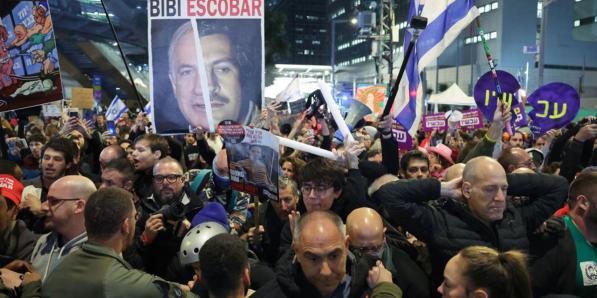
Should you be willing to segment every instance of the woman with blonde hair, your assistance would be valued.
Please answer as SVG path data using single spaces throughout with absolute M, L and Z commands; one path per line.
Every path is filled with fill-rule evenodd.
M 531 284 L 527 266 L 526 254 L 516 251 L 498 252 L 494 249 L 481 246 L 472 246 L 462 250 L 456 255 L 450 259 L 445 268 L 444 273 L 444 280 L 437 290 L 445 298 L 465 297 L 486 298 L 506 297 L 513 298 L 532 298 Z

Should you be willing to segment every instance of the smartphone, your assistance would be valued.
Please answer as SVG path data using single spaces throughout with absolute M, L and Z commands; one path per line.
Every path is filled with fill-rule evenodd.
M 115 126 L 114 121 L 107 121 L 106 124 L 107 129 L 108 133 L 112 136 L 116 135 Z
M 73 118 L 79 118 L 79 112 L 75 109 L 69 109 L 69 110 L 68 114 L 69 118 L 75 117 Z

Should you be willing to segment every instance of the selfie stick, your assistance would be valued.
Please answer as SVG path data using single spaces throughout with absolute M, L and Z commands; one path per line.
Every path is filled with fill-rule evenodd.
M 399 88 L 400 82 L 402 78 L 410 56 L 411 56 L 413 48 L 421 33 L 423 29 L 425 29 L 427 25 L 427 18 L 418 16 L 413 16 L 411 21 L 410 26 L 413 30 L 411 39 L 399 70 L 398 76 L 391 90 L 387 101 L 382 114 L 382 118 L 390 113 L 390 111 L 393 106 Z

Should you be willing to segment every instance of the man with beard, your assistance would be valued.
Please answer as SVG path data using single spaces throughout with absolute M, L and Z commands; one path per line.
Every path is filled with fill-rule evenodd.
M 80 250 L 66 257 L 63 261 L 47 279 L 44 285 L 44 297 L 188 297 L 192 297 L 187 288 L 161 279 L 141 271 L 133 269 L 121 256 L 122 252 L 133 243 L 138 214 L 133 204 L 132 195 L 124 190 L 112 187 L 108 187 L 100 190 L 91 195 L 84 210 L 86 219 L 85 227 L 88 232 L 89 241 L 82 246 Z
M 31 259 L 32 264 L 42 276 L 44 280 L 62 260 L 65 256 L 77 250 L 87 239 L 85 224 L 84 210 L 86 202 L 91 194 L 95 192 L 96 188 L 93 182 L 89 179 L 83 176 L 76 176 L 72 175 L 60 178 L 50 186 L 48 193 L 47 199 L 42 205 L 42 211 L 45 215 L 45 230 L 51 230 L 51 232 L 40 237 L 35 246 Z
M 570 185 L 568 200 L 570 211 L 563 218 L 566 230 L 551 236 L 555 238 L 546 254 L 533 264 L 531 272 L 533 287 L 533 293 L 538 296 L 542 296 L 550 294 L 566 295 L 575 295 L 579 297 L 597 297 L 597 237 L 597 172 L 580 174 Z
M 260 258 L 266 262 L 273 268 L 279 257 L 280 235 L 282 228 L 288 221 L 288 215 L 295 210 L 300 197 L 300 193 L 296 182 L 285 177 L 279 177 L 278 182 L 278 201 L 272 200 L 259 208 L 259 231 L 257 232 L 253 221 L 248 221 L 245 226 L 249 228 L 247 233 L 241 236 L 241 239 L 246 240 L 253 246 L 253 250 L 260 254 Z M 254 237 L 259 237 L 260 241 L 256 241 Z
M 158 161 L 153 168 L 153 194 L 140 202 L 140 216 L 137 226 L 139 236 L 136 240 L 137 251 L 141 256 L 147 272 L 160 276 L 168 280 L 177 280 L 184 281 L 184 274 L 180 274 L 181 268 L 177 256 L 182 238 L 191 226 L 191 221 L 194 216 L 202 207 L 203 203 L 195 194 L 190 192 L 185 180 L 182 167 L 179 162 L 169 156 Z
M 23 220 L 27 223 L 28 228 L 37 233 L 42 233 L 46 231 L 43 228 L 43 221 L 39 218 L 44 215 L 41 207 L 42 203 L 46 201 L 49 187 L 57 180 L 71 172 L 74 163 L 75 153 L 75 146 L 72 141 L 61 137 L 51 139 L 42 149 L 41 154 L 42 158 L 41 163 L 41 169 L 42 175 L 32 179 L 23 181 L 24 186 L 31 185 L 41 190 L 41 198 L 30 193 L 25 197 L 20 206 L 22 210 L 19 213 L 19 218 Z
M 170 148 L 166 139 L 165 138 L 155 134 L 144 134 L 135 140 L 134 149 L 132 155 L 134 168 L 138 175 L 134 184 L 135 192 L 142 200 L 151 195 L 153 179 L 152 170 L 157 161 L 169 155 Z

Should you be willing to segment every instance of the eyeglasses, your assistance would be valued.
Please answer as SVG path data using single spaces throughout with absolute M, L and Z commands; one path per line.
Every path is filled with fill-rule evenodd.
M 47 199 L 48 205 L 52 207 L 55 207 L 65 201 L 77 201 L 81 199 L 79 198 L 74 198 L 64 199 L 51 196 L 48 196 Z
M 184 176 L 182 175 L 173 174 L 171 175 L 158 175 L 154 176 L 154 181 L 161 184 L 165 180 L 170 183 L 174 183 L 178 180 Z
M 310 194 L 312 190 L 313 192 L 314 190 L 315 194 L 322 194 L 332 187 L 331 185 L 330 185 L 323 184 L 314 186 L 310 185 L 303 185 L 301 188 L 302 193 L 305 194 Z

